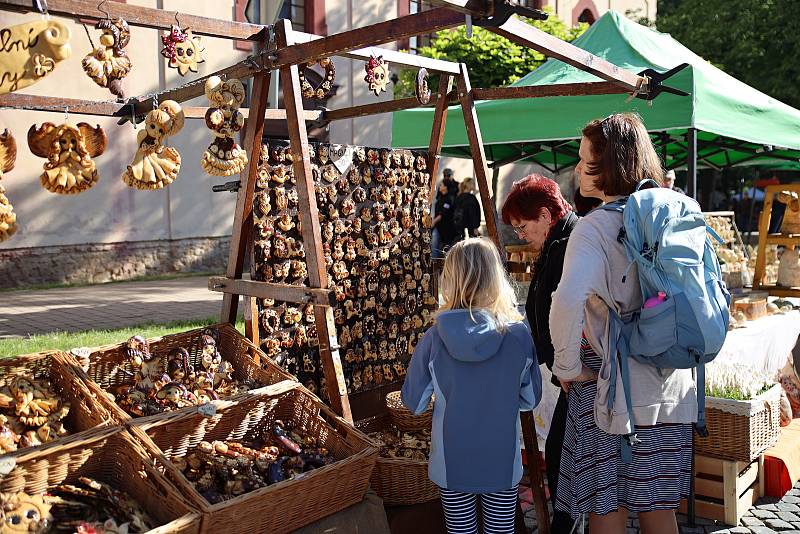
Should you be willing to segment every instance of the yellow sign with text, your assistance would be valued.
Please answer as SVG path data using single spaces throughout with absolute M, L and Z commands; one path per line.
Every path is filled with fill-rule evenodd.
M 58 63 L 68 58 L 71 53 L 69 28 L 64 24 L 55 20 L 41 20 L 0 29 L 0 94 L 12 92 L 30 86 L 50 74 Z

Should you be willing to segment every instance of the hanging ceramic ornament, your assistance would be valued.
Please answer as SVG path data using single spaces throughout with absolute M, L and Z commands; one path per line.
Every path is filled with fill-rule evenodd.
M 200 42 L 200 37 L 194 36 L 189 28 L 182 30 L 178 25 L 172 25 L 169 33 L 161 36 L 162 43 L 164 47 L 161 51 L 162 55 L 169 60 L 168 66 L 177 70 L 181 76 L 185 76 L 189 71 L 194 72 L 198 72 L 198 64 L 205 61 L 201 54 L 204 50 Z
M 428 84 L 428 71 L 424 68 L 420 68 L 416 77 L 415 90 L 415 96 L 421 105 L 427 105 L 431 99 L 431 91 Z
M 75 194 L 86 190 L 95 184 L 99 178 L 93 158 L 103 154 L 107 144 L 107 138 L 103 130 L 99 125 L 94 128 L 83 121 L 76 126 L 65 124 L 58 126 L 49 122 L 43 124 L 38 128 L 33 124 L 28 132 L 28 144 L 32 153 L 48 160 L 44 165 L 44 171 L 40 177 L 42 185 L 48 191 L 61 194 Z
M 58 63 L 66 59 L 71 55 L 70 38 L 70 31 L 67 26 L 57 20 L 39 20 L 36 21 L 0 29 L 0 94 L 17 91 L 33 84 L 50 74 Z
M 210 105 L 205 115 L 206 126 L 211 130 L 215 138 L 203 155 L 201 162 L 201 166 L 208 174 L 218 176 L 227 176 L 241 172 L 245 167 L 248 161 L 246 152 L 236 143 L 233 137 L 242 127 L 244 122 L 244 117 L 238 109 L 245 97 L 243 84 L 237 78 L 224 81 L 219 76 L 212 76 L 205 83 L 205 94 L 209 101 Z
M 381 92 L 385 92 L 389 81 L 390 71 L 387 62 L 384 61 L 382 56 L 377 56 L 372 55 L 365 66 L 366 75 L 364 79 L 368 84 L 370 90 L 378 97 Z
M 95 27 L 103 31 L 98 46 L 82 60 L 83 69 L 90 78 L 101 87 L 107 87 L 111 92 L 120 99 L 125 99 L 121 81 L 128 75 L 132 67 L 131 61 L 124 49 L 130 41 L 130 32 L 128 24 L 124 19 L 118 18 L 112 19 L 108 18 L 99 21 Z
M 0 242 L 5 241 L 15 233 L 17 229 L 16 220 L 16 215 L 13 211 L 13 207 L 5 195 L 5 188 L 0 184 Z M 11 171 L 14 166 L 16 157 L 17 149 L 15 140 L 12 134 L 6 129 L 0 136 L 0 179 L 7 172 Z
M 321 83 L 316 87 L 312 86 L 307 80 L 305 76 L 305 70 L 313 66 L 314 63 L 308 63 L 304 65 L 299 65 L 298 71 L 298 75 L 301 86 L 302 96 L 308 99 L 315 99 L 319 100 L 323 99 L 329 94 L 332 89 L 335 78 L 335 67 L 331 58 L 320 58 L 317 62 L 324 70 L 324 77 Z
M 174 147 L 163 146 L 167 137 L 175 136 L 184 126 L 184 113 L 181 107 L 176 101 L 166 100 L 159 105 L 157 109 L 150 111 L 145 118 L 145 128 L 137 133 L 138 148 L 133 160 L 122 176 L 123 181 L 129 186 L 141 190 L 151 190 L 160 189 L 172 183 L 177 176 L 180 169 L 181 159 L 180 155 Z

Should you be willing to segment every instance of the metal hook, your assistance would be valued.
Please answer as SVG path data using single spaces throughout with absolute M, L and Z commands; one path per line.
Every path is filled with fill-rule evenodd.
M 107 0 L 103 0 L 98 4 L 97 9 L 98 10 L 105 14 L 106 18 L 110 19 L 110 13 L 101 7 L 107 2 Z
M 158 95 L 157 93 L 153 95 L 152 103 L 153 101 L 153 110 L 159 109 L 158 108 Z
M 180 30 L 182 28 L 181 24 L 178 18 L 179 11 L 176 11 L 174 17 L 177 26 Z
M 42 16 L 49 20 L 49 16 L 47 0 L 35 0 L 35 6 Z
M 70 107 L 66 106 L 64 111 L 65 111 L 64 123 L 68 123 L 69 117 L 69 108 Z

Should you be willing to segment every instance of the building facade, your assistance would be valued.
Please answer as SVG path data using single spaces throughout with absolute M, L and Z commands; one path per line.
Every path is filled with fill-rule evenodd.
M 233 179 L 207 176 L 198 163 L 211 138 L 202 120 L 188 119 L 183 130 L 168 143 L 178 149 L 182 157 L 181 173 L 173 184 L 160 191 L 137 191 L 126 186 L 120 178 L 136 151 L 136 132 L 130 124 L 119 126 L 116 119 L 68 113 L 67 123 L 85 122 L 103 127 L 110 141 L 104 154 L 96 158 L 100 179 L 91 189 L 78 195 L 58 195 L 45 191 L 38 182 L 44 160 L 29 152 L 25 137 L 32 124 L 65 122 L 65 110 L 46 112 L 3 110 L 0 129 L 8 128 L 18 141 L 17 166 L 1 180 L 18 218 L 18 232 L 0 246 L 0 287 L 15 287 L 39 283 L 103 282 L 175 271 L 223 272 L 234 215 L 235 194 L 212 192 L 211 186 Z M 267 24 L 278 18 L 290 18 L 295 29 L 318 34 L 334 34 L 431 8 L 427 0 L 180 0 L 128 0 L 133 4 L 202 16 Z M 142 95 L 178 86 L 243 59 L 252 51 L 252 43 L 202 37 L 205 60 L 198 72 L 182 77 L 160 57 L 160 31 L 132 26 L 130 43 L 126 48 L 134 67 L 123 83 L 126 95 Z M 72 55 L 42 81 L 22 91 L 29 94 L 59 96 L 101 101 L 114 99 L 108 90 L 94 84 L 83 72 L 79 62 L 92 49 L 81 23 L 61 18 L 71 30 Z M 385 146 L 391 145 L 391 114 L 337 121 L 315 136 L 334 143 Z M 609 9 L 622 10 L 639 9 L 654 19 L 656 0 L 528 0 L 532 7 L 548 6 L 569 25 L 579 20 L 592 21 Z M 391 88 L 377 98 L 364 84 L 364 62 L 336 57 L 337 91 L 325 105 L 333 109 L 393 99 Z M 0 28 L 28 22 L 37 14 L 20 14 L 0 11 Z M 500 177 L 501 185 L 530 171 L 529 165 L 506 166 Z M 443 164 L 455 169 L 457 177 L 472 176 L 471 160 L 447 160 Z M 271 108 L 281 104 L 276 75 L 269 101 Z M 425 42 L 422 36 L 400 45 L 414 49 Z M 199 97 L 184 106 L 207 106 L 206 98 Z M 280 137 L 281 125 L 272 125 L 267 132 Z M 89 25 L 88 31 L 96 41 L 100 33 Z M 114 1 L 104 4 L 113 18 Z

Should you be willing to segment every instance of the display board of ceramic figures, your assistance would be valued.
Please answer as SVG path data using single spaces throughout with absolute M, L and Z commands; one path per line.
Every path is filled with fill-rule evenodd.
M 311 145 L 310 150 L 317 205 L 329 282 L 336 295 L 335 317 L 336 329 L 348 392 L 352 394 L 403 380 L 409 360 L 435 306 L 430 255 L 429 200 L 430 177 L 424 152 L 322 144 Z M 288 142 L 276 142 L 262 147 L 254 203 L 254 279 L 270 282 L 309 285 L 298 209 L 298 199 Z M 311 390 L 326 395 L 312 307 L 261 299 L 259 303 L 260 336 L 266 353 Z

